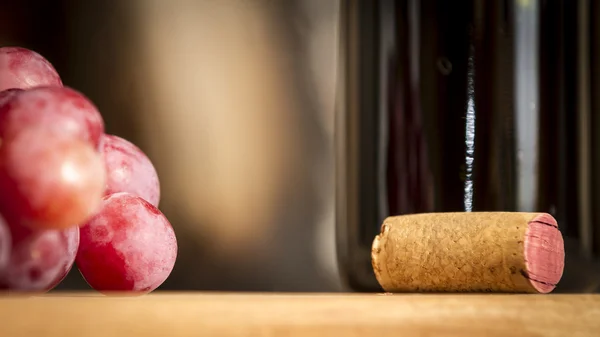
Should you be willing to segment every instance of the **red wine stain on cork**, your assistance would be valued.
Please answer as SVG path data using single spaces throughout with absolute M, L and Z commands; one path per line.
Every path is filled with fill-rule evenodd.
M 556 221 L 550 214 L 541 214 L 530 221 L 525 234 L 524 247 L 524 251 L 526 270 L 521 272 L 531 283 L 536 290 L 541 293 L 550 293 L 561 279 L 564 267 L 564 243 Z

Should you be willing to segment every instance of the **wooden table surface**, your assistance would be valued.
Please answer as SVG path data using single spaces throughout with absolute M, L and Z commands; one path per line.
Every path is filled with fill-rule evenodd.
M 420 295 L 346 294 L 256 294 L 234 293 L 164 293 L 135 297 L 105 297 L 91 294 L 53 295 L 26 298 L 12 297 L 0 297 L 0 337 L 52 336 L 57 337 L 85 336 L 94 337 L 144 336 L 148 337 L 213 336 L 392 336 L 396 337 L 429 336 L 600 336 L 600 295 Z

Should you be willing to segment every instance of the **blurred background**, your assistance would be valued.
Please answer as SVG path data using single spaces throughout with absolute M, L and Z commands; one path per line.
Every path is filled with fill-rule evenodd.
M 179 255 L 174 272 L 160 289 L 253 290 L 276 291 L 336 291 L 340 286 L 335 259 L 333 201 L 333 129 L 338 13 L 338 1 L 206 0 L 128 0 L 44 1 L 25 0 L 21 1 L 0 1 L 0 46 L 17 45 L 35 50 L 51 60 L 66 84 L 84 93 L 98 106 L 105 119 L 107 132 L 127 138 L 144 150 L 154 163 L 160 177 L 162 196 L 160 207 L 173 224 L 179 243 Z M 87 289 L 86 283 L 73 271 L 58 289 Z

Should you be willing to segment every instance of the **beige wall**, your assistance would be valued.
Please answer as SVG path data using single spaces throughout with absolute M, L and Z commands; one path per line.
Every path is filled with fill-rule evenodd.
M 149 154 L 158 169 L 163 194 L 161 208 L 173 222 L 180 244 L 180 255 L 172 276 L 164 286 L 168 289 L 317 290 L 339 290 L 334 248 L 332 163 L 333 115 L 336 63 L 338 1 L 205 0 L 201 1 L 162 0 L 68 2 L 67 26 L 66 83 L 84 92 L 98 104 L 106 119 L 108 131 L 129 138 Z M 80 278 L 70 277 L 63 287 L 81 287 Z

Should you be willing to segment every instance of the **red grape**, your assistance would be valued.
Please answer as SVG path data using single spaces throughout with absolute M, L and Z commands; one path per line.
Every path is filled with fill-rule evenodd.
M 12 89 L 8 89 L 0 92 L 0 106 L 11 99 L 12 99 L 12 97 L 20 92 L 24 91 L 23 89 L 13 88 Z
M 140 197 L 126 192 L 111 194 L 104 197 L 103 205 L 100 212 L 84 225 L 80 227 L 81 240 L 76 260 L 77 265 L 81 273 L 91 287 L 101 292 L 122 291 L 131 291 L 139 293 L 146 293 L 155 289 L 165 281 L 173 269 L 177 254 L 177 243 L 174 231 L 166 217 L 154 206 Z
M 54 67 L 46 59 L 36 52 L 24 48 L 16 47 L 2 47 L 0 50 L 0 91 L 12 88 L 17 88 L 26 89 L 38 86 L 62 86 L 62 82 Z
M 12 244 L 11 245 L 12 238 L 8 227 L 4 219 L 0 217 L 0 277 L 3 271 L 9 260 L 11 248 Z
M 25 129 L 14 138 L 4 142 L 0 148 L 0 206 L 0 212 L 4 215 L 8 222 L 17 221 L 33 229 L 41 229 L 64 228 L 80 224 L 90 218 L 100 206 L 105 186 L 105 169 L 101 155 L 89 144 L 69 136 L 51 132 L 41 127 Z
M 73 265 L 79 244 L 79 230 L 77 226 L 62 230 L 33 231 L 19 224 L 8 223 L 12 234 L 12 250 L 9 262 L 0 277 L 0 289 L 7 289 L 11 291 L 24 291 L 31 292 L 48 291 L 57 285 L 67 274 Z
M 24 129 L 40 125 L 49 130 L 63 134 L 68 134 L 88 142 L 99 148 L 100 140 L 104 130 L 104 123 L 101 115 L 95 106 L 82 94 L 72 89 L 65 87 L 38 87 L 33 89 L 25 90 L 12 93 L 4 103 L 0 105 L 0 137 L 5 140 L 13 137 Z
M 119 192 L 126 192 L 137 195 L 141 197 L 153 205 L 158 206 L 160 198 L 160 188 L 157 173 L 150 159 L 136 146 L 130 142 L 117 136 L 111 135 L 104 135 L 102 139 L 102 148 L 107 174 L 107 189 L 105 194 L 107 195 Z

